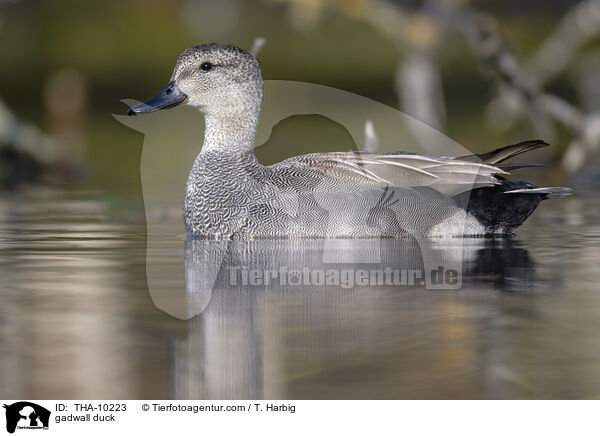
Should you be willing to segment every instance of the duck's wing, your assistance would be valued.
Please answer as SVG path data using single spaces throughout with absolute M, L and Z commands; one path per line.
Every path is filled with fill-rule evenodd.
M 490 186 L 499 183 L 495 176 L 506 172 L 495 166 L 479 162 L 443 157 L 406 153 L 340 152 L 310 154 L 294 157 L 268 167 L 275 177 L 286 177 L 289 182 L 296 184 L 308 184 L 312 189 L 325 190 L 333 189 L 351 191 L 370 189 L 383 186 L 406 187 L 428 186 L 447 194 L 454 194 L 477 187 Z

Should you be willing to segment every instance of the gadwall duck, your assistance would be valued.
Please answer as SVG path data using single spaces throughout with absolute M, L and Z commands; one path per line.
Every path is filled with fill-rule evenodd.
M 314 153 L 291 158 L 270 166 L 262 165 L 254 155 L 254 142 L 263 96 L 261 71 L 257 60 L 250 54 L 235 46 L 212 43 L 194 46 L 184 51 L 178 59 L 170 82 L 157 96 L 130 109 L 129 114 L 138 114 L 185 104 L 197 107 L 205 116 L 204 143 L 189 175 L 184 200 L 184 218 L 186 230 L 196 238 L 231 239 L 309 237 L 354 237 L 449 236 L 509 233 L 523 222 L 543 199 L 565 196 L 571 192 L 568 188 L 540 188 L 526 182 L 506 180 L 507 171 L 534 164 L 505 164 L 506 160 L 525 152 L 548 145 L 538 139 L 504 147 L 487 153 L 456 158 L 405 153 L 349 152 Z

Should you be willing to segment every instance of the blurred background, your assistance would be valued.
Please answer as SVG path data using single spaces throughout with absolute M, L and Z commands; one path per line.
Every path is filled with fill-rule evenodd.
M 553 144 L 542 159 L 553 164 L 552 178 L 579 172 L 594 155 L 600 139 L 600 37 L 600 1 L 509 1 L 503 2 L 455 0 L 440 1 L 330 0 L 199 1 L 195 0 L 101 2 L 4 0 L 0 2 L 0 177 L 3 189 L 14 189 L 19 182 L 52 181 L 119 194 L 137 196 L 140 192 L 138 165 L 143 136 L 115 121 L 110 115 L 125 113 L 123 98 L 147 99 L 165 86 L 178 54 L 190 45 L 212 41 L 227 42 L 249 49 L 257 36 L 267 39 L 259 54 L 264 78 L 311 82 L 344 89 L 401 109 L 444 133 L 475 152 L 537 136 Z
M 0 398 L 599 398 L 599 326 L 600 190 L 600 0 L 502 0 L 406 0 L 200 0 L 89 2 L 70 0 L 0 0 L 0 373 Z M 148 292 L 146 269 L 147 228 L 140 179 L 140 160 L 144 136 L 112 117 L 128 110 L 122 99 L 148 100 L 166 85 L 178 55 L 190 45 L 214 41 L 231 43 L 249 50 L 260 36 L 267 42 L 258 53 L 264 78 L 310 82 L 346 90 L 397 108 L 421 120 L 476 153 L 534 137 L 544 139 L 553 146 L 531 153 L 532 160 L 549 164 L 550 168 L 525 170 L 517 176 L 544 184 L 575 187 L 576 196 L 544 202 L 513 237 L 471 240 L 462 290 L 451 291 L 389 288 L 284 290 L 215 289 L 208 310 L 187 323 L 158 310 Z M 343 127 L 320 116 L 299 116 L 277 124 L 272 135 L 296 155 L 314 138 L 326 149 L 351 149 L 354 145 Z M 156 237 L 164 265 L 182 267 L 184 236 L 170 241 Z M 175 289 L 183 277 L 161 276 L 167 290 Z M 179 108 L 167 114 L 191 113 Z

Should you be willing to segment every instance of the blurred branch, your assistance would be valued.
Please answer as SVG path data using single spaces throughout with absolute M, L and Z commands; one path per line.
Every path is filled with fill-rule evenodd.
M 250 54 L 256 58 L 261 49 L 263 48 L 266 43 L 266 39 L 263 37 L 257 37 L 253 42 L 253 43 L 249 51 Z
M 588 114 L 560 97 L 543 91 L 538 80 L 524 69 L 515 54 L 510 50 L 498 31 L 496 21 L 490 16 L 465 10 L 463 17 L 464 28 L 467 36 L 475 52 L 520 100 L 534 116 L 538 114 L 545 114 L 568 129 L 576 136 L 563 160 L 564 167 L 571 172 L 577 170 L 583 163 L 582 155 L 598 148 L 600 141 L 600 130 L 598 126 L 598 114 Z
M 50 136 L 42 132 L 31 123 L 21 122 L 0 99 L 0 148 L 11 148 L 18 152 L 29 154 L 37 159 L 40 163 L 49 164 L 56 162 L 58 155 L 58 147 L 55 140 Z
M 42 168 L 56 164 L 59 159 L 59 147 L 56 141 L 50 136 L 42 132 L 32 124 L 18 119 L 0 99 L 0 189 L 12 190 L 21 182 L 30 182 L 36 180 L 40 177 Z
M 586 0 L 576 4 L 563 18 L 530 61 L 526 62 L 523 67 L 523 71 L 529 81 L 539 88 L 564 70 L 571 63 L 574 56 L 587 40 L 600 33 L 600 0 Z M 512 89 L 506 86 L 500 86 L 498 95 L 491 100 L 487 107 L 488 120 L 497 127 L 506 131 L 518 116 L 529 115 L 537 131 L 543 136 L 547 137 L 552 134 L 552 127 L 549 121 L 538 111 L 532 111 L 525 113 L 518 94 Z
M 441 129 L 445 118 L 445 108 L 442 89 L 442 84 L 438 65 L 431 53 L 423 51 L 415 51 L 405 56 L 399 63 L 396 72 L 396 84 L 402 109 L 416 118 L 437 129 Z
M 562 19 L 534 56 L 528 68 L 533 72 L 540 83 L 546 83 L 566 68 L 580 48 L 589 40 L 600 33 L 600 0 L 586 0 L 578 3 L 568 12 L 564 15 Z
M 369 152 L 377 152 L 379 149 L 379 141 L 378 136 L 375 130 L 372 120 L 367 120 L 365 123 L 364 134 L 365 132 L 365 141 L 363 149 Z

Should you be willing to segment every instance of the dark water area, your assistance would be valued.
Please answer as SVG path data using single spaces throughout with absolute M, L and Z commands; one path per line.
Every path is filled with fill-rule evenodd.
M 311 283 L 243 283 L 240 275 L 232 282 L 230 265 L 302 268 L 323 269 L 324 241 L 289 244 L 258 242 L 222 245 L 176 238 L 147 237 L 143 209 L 137 203 L 92 192 L 68 191 L 35 187 L 0 198 L 0 397 L 46 399 L 227 399 L 250 398 L 279 399 L 433 399 L 600 398 L 600 267 L 600 200 L 595 192 L 544 202 L 514 237 L 440 240 L 428 248 L 445 263 L 458 262 L 462 267 L 459 289 L 431 289 L 417 283 L 334 286 Z M 424 261 L 413 263 L 426 248 L 411 241 L 379 241 L 375 250 L 381 265 L 413 271 L 424 269 Z M 332 249 L 346 259 L 344 268 L 373 268 L 346 258 L 354 253 L 373 253 L 371 242 L 335 245 Z

